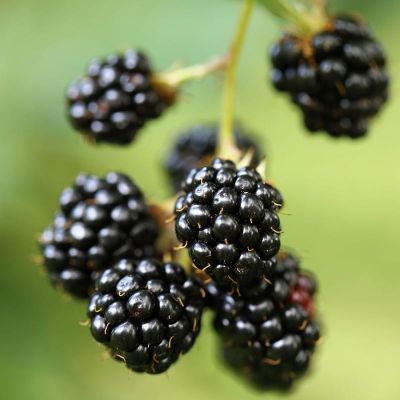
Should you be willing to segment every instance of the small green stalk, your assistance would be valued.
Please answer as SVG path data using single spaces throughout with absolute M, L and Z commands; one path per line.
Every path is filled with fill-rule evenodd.
M 188 82 L 201 79 L 211 74 L 226 68 L 228 61 L 227 55 L 219 58 L 214 58 L 205 63 L 181 68 L 175 68 L 169 71 L 160 73 L 155 73 L 152 77 L 152 83 L 164 97 L 172 103 L 175 99 L 180 88 L 184 84 Z
M 224 85 L 222 115 L 220 125 L 220 130 L 218 138 L 218 143 L 217 154 L 223 158 L 236 159 L 239 155 L 236 147 L 233 133 L 234 123 L 234 103 L 235 93 L 236 73 L 237 65 L 250 18 L 253 4 L 253 0 L 244 0 L 242 11 L 237 28 L 228 53 L 229 58 Z
M 199 64 L 187 67 L 180 68 L 176 69 L 166 72 L 155 75 L 156 78 L 172 86 L 178 87 L 183 84 L 189 81 L 202 79 L 208 75 L 217 71 L 225 69 L 228 62 L 228 60 L 226 56 L 212 59 L 208 62 L 203 64 Z

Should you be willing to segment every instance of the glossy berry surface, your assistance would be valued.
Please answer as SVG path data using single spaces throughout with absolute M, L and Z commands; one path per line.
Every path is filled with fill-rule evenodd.
M 243 378 L 247 379 L 261 389 L 288 388 L 296 378 L 301 377 L 308 369 L 316 344 L 320 337 L 320 330 L 319 325 L 314 319 L 314 314 L 309 312 L 292 294 L 298 287 L 299 281 L 303 280 L 303 289 L 308 293 L 310 302 L 314 302 L 315 286 L 315 281 L 299 268 L 297 259 L 289 254 L 282 252 L 278 256 L 277 266 L 272 284 L 262 284 L 239 297 L 235 294 L 220 293 L 217 301 L 214 300 L 216 314 L 214 325 L 222 340 L 221 351 L 223 359 L 227 366 L 234 370 Z
M 70 85 L 67 92 L 68 115 L 73 127 L 87 135 L 93 142 L 106 142 L 123 145 L 131 142 L 140 128 L 149 120 L 159 117 L 171 101 L 164 96 L 152 83 L 152 70 L 148 58 L 143 54 L 135 50 L 130 50 L 122 54 L 113 54 L 104 59 L 94 59 L 87 68 L 87 75 Z
M 195 267 L 204 271 L 222 287 L 244 288 L 272 274 L 276 261 L 275 257 L 280 247 L 280 221 L 277 213 L 282 204 L 281 196 L 275 188 L 264 182 L 257 171 L 250 167 L 237 168 L 233 162 L 219 159 L 215 159 L 210 166 L 192 170 L 183 184 L 184 194 L 178 198 L 175 208 L 175 229 L 177 237 L 184 246 L 188 247 L 191 259 Z
M 270 55 L 273 66 L 271 80 L 276 89 L 288 93 L 295 104 L 301 109 L 306 127 L 310 132 L 324 131 L 334 137 L 346 136 L 354 139 L 362 137 L 367 133 L 371 118 L 377 114 L 388 98 L 389 77 L 386 68 L 386 57 L 383 48 L 373 37 L 366 23 L 354 17 L 333 17 L 323 30 L 308 39 L 291 34 L 285 34 L 281 40 L 273 46 Z
M 218 127 L 214 125 L 197 125 L 183 132 L 178 136 L 164 162 L 164 167 L 171 185 L 174 191 L 180 191 L 182 183 L 191 169 L 207 165 L 214 156 L 216 151 Z M 236 145 L 240 150 L 244 151 L 252 149 L 254 152 L 253 161 L 249 164 L 254 167 L 259 164 L 261 152 L 259 147 L 253 139 L 241 129 L 236 127 L 234 133 Z
M 137 372 L 145 372 L 151 374 L 158 374 L 164 372 L 182 355 L 191 349 L 200 330 L 205 293 L 200 283 L 193 278 L 187 276 L 183 268 L 175 263 L 161 263 L 152 259 L 145 259 L 138 262 L 122 260 L 103 272 L 96 282 L 96 289 L 89 302 L 88 313 L 91 323 L 91 333 L 95 340 L 107 346 L 110 350 L 113 357 L 123 361 L 127 367 Z
M 114 172 L 110 172 L 103 178 L 95 176 L 82 174 L 77 176 L 73 185 L 64 190 L 59 199 L 59 210 L 56 214 L 53 223 L 41 235 L 40 242 L 43 259 L 51 282 L 56 286 L 60 286 L 72 295 L 79 297 L 87 297 L 92 289 L 94 280 L 99 272 L 105 269 L 113 262 L 123 257 L 140 258 L 154 256 L 156 251 L 154 246 L 158 235 L 158 225 L 152 217 L 141 191 L 128 176 Z

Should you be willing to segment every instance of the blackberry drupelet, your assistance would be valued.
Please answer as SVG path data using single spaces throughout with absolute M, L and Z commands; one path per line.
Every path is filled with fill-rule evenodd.
M 123 145 L 131 142 L 140 128 L 150 119 L 158 118 L 173 101 L 173 95 L 155 85 L 152 80 L 153 74 L 148 58 L 143 54 L 135 50 L 130 50 L 122 54 L 113 54 L 104 59 L 94 59 L 87 68 L 87 75 L 81 79 L 71 84 L 67 92 L 68 115 L 73 126 L 78 130 L 82 132 L 95 142 L 106 142 Z
M 250 293 L 241 296 L 222 294 L 216 304 L 216 314 L 214 325 L 217 331 L 221 336 L 223 346 L 221 350 L 224 362 L 241 376 L 247 379 L 260 389 L 289 388 L 295 379 L 303 375 L 308 369 L 311 357 L 320 336 L 319 324 L 314 320 L 313 309 L 313 298 L 315 291 L 315 280 L 299 269 L 296 258 L 281 252 L 278 258 L 278 266 L 275 271 L 274 283 L 270 285 L 262 283 Z M 308 294 L 307 308 L 303 308 L 304 298 L 293 294 L 298 293 L 301 286 L 302 295 Z
M 216 306 L 217 306 L 219 297 L 220 297 L 221 293 L 224 293 L 224 290 L 221 290 L 219 286 L 213 280 L 209 279 L 205 281 L 203 281 L 203 286 L 205 290 L 206 295 L 205 302 L 205 306 L 211 310 L 215 310 Z
M 294 33 L 286 33 L 280 41 L 274 45 L 270 54 L 273 66 L 272 81 L 277 90 L 289 93 L 293 102 L 299 106 L 303 114 L 305 125 L 310 132 L 325 131 L 333 137 L 346 136 L 356 139 L 363 136 L 368 132 L 370 118 L 376 115 L 388 98 L 388 90 L 389 78 L 385 67 L 386 57 L 383 48 L 373 37 L 367 25 L 360 19 L 349 16 L 337 16 L 330 19 L 322 30 L 312 36 L 303 37 Z
M 60 210 L 56 214 L 53 224 L 42 233 L 40 241 L 44 263 L 52 283 L 56 286 L 60 286 L 72 295 L 84 298 L 88 296 L 93 287 L 93 282 L 99 272 L 103 270 L 113 262 L 123 257 L 139 258 L 156 256 L 155 243 L 158 236 L 158 226 L 152 216 L 140 190 L 128 176 L 110 171 L 104 178 L 82 174 L 77 177 L 74 184 L 64 190 L 59 199 Z
M 217 139 L 218 127 L 215 125 L 197 125 L 183 132 L 178 136 L 164 162 L 164 167 L 167 173 L 171 186 L 176 191 L 180 191 L 182 183 L 192 168 L 196 168 L 207 165 L 215 155 L 217 144 Z M 253 148 L 254 152 L 253 160 L 250 165 L 254 167 L 260 162 L 261 152 L 258 144 L 251 139 L 243 130 L 235 126 L 234 134 L 236 145 L 242 152 Z
M 193 345 L 200 330 L 205 293 L 200 283 L 194 278 L 188 277 L 181 265 L 173 263 L 161 263 L 151 258 L 136 262 L 121 260 L 111 268 L 104 271 L 96 282 L 96 289 L 89 302 L 88 313 L 91 323 L 91 333 L 95 340 L 107 346 L 114 358 L 124 361 L 129 368 L 137 372 L 156 374 L 164 372 L 183 354 L 189 351 Z
M 204 271 L 223 288 L 236 288 L 240 290 L 263 278 L 271 276 L 276 261 L 275 257 L 280 247 L 280 221 L 277 213 L 281 205 L 281 197 L 277 190 L 263 181 L 259 173 L 252 167 L 237 168 L 232 161 L 217 159 L 209 166 L 192 170 L 183 184 L 184 194 L 178 197 L 175 208 L 175 229 L 178 240 L 187 247 L 194 266 Z

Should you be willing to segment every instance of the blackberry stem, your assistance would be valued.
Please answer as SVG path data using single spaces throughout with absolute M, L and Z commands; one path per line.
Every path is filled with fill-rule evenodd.
M 178 90 L 180 86 L 187 82 L 201 79 L 217 71 L 225 69 L 228 63 L 228 56 L 225 56 L 214 58 L 203 64 L 198 64 L 191 66 L 180 68 L 176 68 L 166 72 L 154 74 L 152 77 L 152 84 L 162 93 L 166 94 L 173 100 L 176 96 Z
M 306 34 L 313 33 L 319 30 L 326 20 L 326 9 L 325 0 L 296 0 L 294 5 L 290 4 L 287 0 L 256 0 L 261 4 L 270 12 L 275 15 L 293 24 L 297 29 Z
M 239 22 L 228 53 L 229 62 L 228 63 L 224 85 L 222 113 L 220 126 L 220 130 L 218 138 L 217 154 L 222 157 L 230 158 L 238 156 L 238 150 L 235 144 L 233 128 L 234 128 L 234 107 L 236 70 L 238 61 L 252 11 L 253 0 L 244 0 L 240 17 Z

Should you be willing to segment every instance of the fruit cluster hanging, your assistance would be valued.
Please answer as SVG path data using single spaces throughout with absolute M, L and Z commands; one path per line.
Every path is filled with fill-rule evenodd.
M 132 179 L 123 173 L 111 172 L 102 177 L 82 173 L 60 196 L 59 208 L 52 223 L 43 231 L 40 241 L 43 263 L 52 284 L 77 298 L 86 299 L 91 334 L 96 341 L 105 345 L 114 359 L 121 361 L 132 371 L 153 374 L 165 372 L 193 346 L 201 330 L 203 313 L 207 308 L 214 314 L 214 328 L 219 340 L 220 360 L 246 381 L 264 389 L 290 387 L 294 380 L 304 375 L 321 336 L 315 304 L 317 284 L 312 274 L 303 269 L 297 256 L 281 249 L 281 225 L 279 213 L 284 206 L 283 196 L 271 181 L 265 177 L 264 150 L 234 119 L 235 72 L 239 55 L 252 10 L 252 0 L 244 0 L 243 10 L 228 54 L 200 65 L 159 73 L 154 71 L 147 56 L 142 51 L 132 50 L 92 61 L 85 76 L 70 86 L 67 95 L 68 116 L 72 125 L 94 144 L 105 143 L 123 145 L 131 143 L 149 120 L 157 119 L 178 101 L 180 87 L 188 81 L 201 78 L 217 70 L 226 70 L 221 121 L 207 126 L 195 125 L 181 134 L 165 158 L 165 167 L 174 196 L 166 202 L 149 204 L 142 191 Z M 360 17 L 329 15 L 319 0 L 308 2 L 299 11 L 284 0 L 258 0 L 270 11 L 291 22 L 292 26 L 271 49 L 272 82 L 276 89 L 287 93 L 302 112 L 307 130 L 326 131 L 330 136 L 358 138 L 366 134 L 372 118 L 387 100 L 389 79 L 385 68 L 386 56 Z

